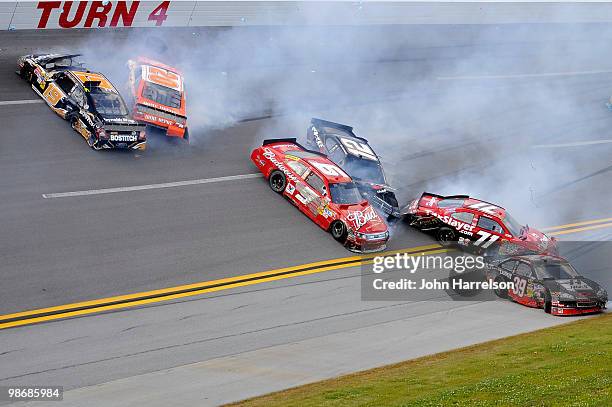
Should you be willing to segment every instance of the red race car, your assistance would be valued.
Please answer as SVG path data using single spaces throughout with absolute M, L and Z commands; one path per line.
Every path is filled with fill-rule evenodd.
M 133 117 L 140 122 L 149 125 L 163 129 L 169 137 L 176 137 L 188 140 L 189 135 L 187 125 L 185 92 L 182 74 L 176 69 L 158 62 L 142 57 L 128 61 L 129 73 L 129 86 L 133 101 Z
M 357 187 L 349 176 L 323 154 L 303 147 L 293 138 L 265 140 L 262 146 L 255 149 L 251 155 L 251 159 L 263 174 L 273 191 L 282 194 L 318 225 L 331 233 L 334 238 L 346 246 L 349 250 L 357 252 L 372 252 L 384 250 L 389 237 L 389 232 L 386 224 L 369 203 L 361 195 Z
M 472 248 L 479 252 L 485 251 L 499 255 L 538 253 L 556 254 L 556 240 L 548 237 L 543 233 L 528 226 L 522 226 L 502 207 L 464 195 L 443 196 L 425 192 L 420 198 L 412 201 L 401 212 L 410 225 L 424 231 L 434 232 L 436 237 L 443 245 L 458 244 L 467 248 Z

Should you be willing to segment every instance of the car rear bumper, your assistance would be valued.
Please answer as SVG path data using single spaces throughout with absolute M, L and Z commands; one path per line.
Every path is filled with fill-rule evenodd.
M 185 123 L 179 123 L 173 115 L 159 112 L 159 113 L 153 109 L 147 108 L 147 111 L 142 111 L 143 107 L 138 107 L 134 109 L 133 114 L 134 119 L 144 124 L 165 130 L 167 135 L 166 136 L 183 138 L 185 136 L 186 128 L 186 119 L 180 119 L 185 122 Z

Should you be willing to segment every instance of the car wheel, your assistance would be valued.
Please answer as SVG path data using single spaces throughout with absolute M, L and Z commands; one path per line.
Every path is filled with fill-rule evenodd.
M 335 221 L 331 224 L 330 229 L 332 235 L 334 239 L 344 244 L 346 240 L 348 234 L 346 226 L 342 221 L 338 220 L 336 221 Z
M 285 174 L 281 171 L 277 170 L 273 170 L 269 177 L 269 184 L 271 188 L 274 192 L 281 193 L 284 191 L 287 183 Z
M 508 293 L 507 289 L 503 289 L 497 288 L 494 291 L 495 295 L 500 298 L 507 299 L 508 297 Z M 505 282 L 506 280 L 502 277 L 498 276 L 497 278 L 496 276 L 495 282 L 499 284 Z
M 183 140 L 188 143 L 189 143 L 189 134 L 188 129 L 185 129 L 185 134 L 184 132 Z
M 457 236 L 456 232 L 452 229 L 445 227 L 443 227 L 438 230 L 436 235 L 437 239 L 441 244 L 441 245 L 446 247 L 451 246 L 457 243 Z
M 551 311 L 552 306 L 551 302 L 551 298 L 548 292 L 546 292 L 545 296 L 544 305 L 544 309 L 545 313 L 550 314 L 552 310 Z

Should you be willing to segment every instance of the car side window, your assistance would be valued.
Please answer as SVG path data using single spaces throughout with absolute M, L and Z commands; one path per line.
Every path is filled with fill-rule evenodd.
M 533 276 L 531 268 L 529 264 L 522 262 L 520 262 L 517 268 L 515 273 L 520 276 L 526 277 L 528 278 L 532 278 Z
M 306 181 L 311 187 L 322 195 L 326 195 L 325 188 L 325 184 L 323 180 L 315 173 L 313 172 L 312 171 L 306 179 Z
M 503 229 L 499 223 L 493 219 L 482 216 L 480 216 L 477 226 L 483 229 L 491 231 L 499 234 L 503 233 Z
M 286 162 L 289 167 L 298 174 L 298 175 L 303 176 L 304 174 L 308 169 L 305 165 L 300 162 L 294 160 L 288 159 L 287 158 Z
M 335 163 L 339 165 L 342 163 L 346 155 L 345 155 L 344 151 L 338 142 L 333 138 L 327 138 L 325 142 L 328 157 Z
M 509 272 L 513 272 L 517 263 L 517 261 L 515 260 L 510 260 L 505 262 L 504 262 L 499 266 L 505 270 Z
M 86 104 L 85 95 L 83 91 L 79 86 L 75 86 L 70 94 L 70 96 L 79 106 L 84 107 Z
M 56 80 L 56 83 L 67 95 L 74 86 L 74 82 L 69 77 L 62 73 L 63 74 L 60 74 Z
M 469 212 L 456 212 L 451 215 L 451 217 L 465 223 L 470 224 L 472 223 L 474 216 L 474 214 Z

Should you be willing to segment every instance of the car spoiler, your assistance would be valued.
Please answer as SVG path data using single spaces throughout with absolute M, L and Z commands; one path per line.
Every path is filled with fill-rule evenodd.
M 311 123 L 319 132 L 326 133 L 323 129 L 323 127 L 328 127 L 336 129 L 346 133 L 350 136 L 360 140 L 367 144 L 368 140 L 362 137 L 357 136 L 353 131 L 353 127 L 346 125 L 325 120 L 316 118 L 312 118 Z
M 296 138 L 278 138 L 276 139 L 267 139 L 263 140 L 262 146 L 263 146 L 276 143 L 290 143 L 295 145 L 301 148 L 301 149 L 310 153 L 316 154 L 323 157 L 327 158 L 327 155 L 315 150 L 311 150 L 298 143 Z

